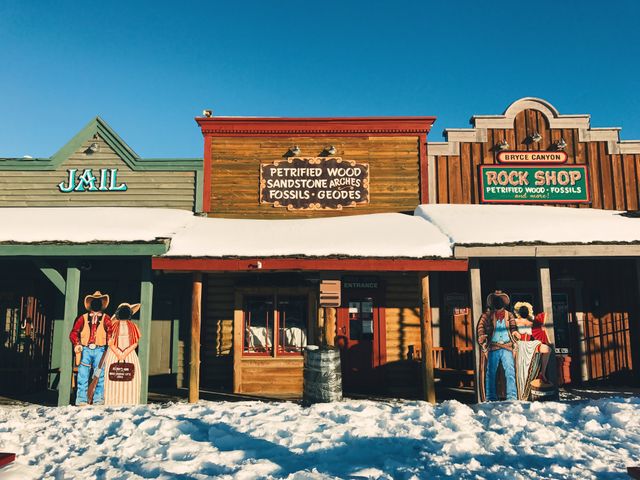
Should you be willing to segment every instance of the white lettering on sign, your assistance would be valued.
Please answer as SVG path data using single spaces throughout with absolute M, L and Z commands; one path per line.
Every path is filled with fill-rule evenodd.
M 346 160 L 336 157 L 293 157 L 286 160 L 261 165 L 260 182 L 260 202 L 271 204 L 276 207 L 285 207 L 289 209 L 341 209 L 345 207 L 352 207 L 369 201 L 369 165 Z
M 123 192 L 128 190 L 126 183 L 118 184 L 117 176 L 118 169 L 108 169 L 102 168 L 97 178 L 92 169 L 85 169 L 80 175 L 77 169 L 67 169 L 68 178 L 65 182 L 60 182 L 57 186 L 60 192 L 64 193 L 79 192 L 92 192 L 119 191 Z

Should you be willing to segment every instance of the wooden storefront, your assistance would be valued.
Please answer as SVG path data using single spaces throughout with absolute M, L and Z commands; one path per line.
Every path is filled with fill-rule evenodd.
M 439 270 L 467 271 L 465 261 L 368 257 L 364 252 L 358 259 L 335 256 L 311 257 L 305 251 L 279 259 L 264 257 L 212 260 L 156 259 L 154 268 L 167 271 L 202 270 L 201 368 L 200 387 L 207 389 L 231 389 L 237 393 L 300 397 L 302 390 L 302 348 L 283 344 L 283 318 L 297 318 L 293 332 L 304 336 L 304 344 L 327 344 L 341 348 L 345 390 L 417 397 L 421 394 L 422 327 L 431 310 L 423 314 L 423 296 L 428 305 L 429 294 L 421 295 L 421 280 Z M 209 217 L 282 220 L 402 212 L 411 214 L 416 205 L 428 198 L 426 138 L 434 117 L 382 118 L 268 118 L 206 117 L 197 119 L 202 129 L 205 146 L 204 162 L 203 209 Z M 290 167 L 296 163 L 303 169 L 343 166 L 366 170 L 363 197 L 328 207 L 318 190 L 310 192 L 315 201 L 269 201 L 267 168 Z M 324 280 L 340 281 L 342 302 L 336 307 L 324 307 L 319 303 L 320 283 Z M 315 242 L 338 242 L 347 230 L 326 229 Z M 260 250 L 260 231 L 256 224 L 256 250 Z M 331 182 L 324 189 L 339 191 Z M 383 237 L 384 230 L 372 234 Z
M 176 210 L 195 212 L 200 211 L 202 182 L 202 159 L 142 159 L 99 117 L 91 121 L 54 155 L 47 158 L 0 158 L 0 215 L 20 224 L 15 230 L 22 232 L 15 239 L 4 235 L 0 245 L 0 270 L 3 274 L 0 284 L 0 357 L 2 376 L 0 396 L 64 405 L 72 398 L 72 355 L 69 334 L 74 320 L 83 310 L 84 296 L 97 290 L 110 294 L 111 302 L 106 313 L 111 314 L 120 302 L 142 303 L 137 320 L 143 337 L 138 352 L 143 373 L 141 401 L 146 402 L 149 376 L 152 382 L 169 375 L 174 386 L 183 373 L 178 349 L 186 334 L 180 331 L 179 323 L 188 313 L 188 306 L 181 303 L 180 289 L 186 283 L 178 277 L 167 279 L 154 277 L 151 268 L 151 257 L 167 251 L 167 240 L 159 238 L 147 241 L 119 242 L 115 233 L 135 229 L 146 216 L 140 208 L 163 208 L 170 213 Z M 54 240 L 68 231 L 81 231 L 84 225 L 96 236 L 80 242 Z M 17 226 L 5 223 L 5 233 Z M 101 241 L 103 234 L 112 240 Z
M 474 357 L 465 355 L 474 346 L 474 330 L 488 294 L 496 289 L 509 292 L 513 303 L 522 299 L 532 303 L 536 312 L 546 312 L 548 322 L 545 326 L 553 342 L 558 362 L 570 362 L 569 375 L 558 380 L 575 386 L 585 382 L 601 385 L 635 385 L 639 380 L 637 341 L 640 317 L 638 256 L 633 246 L 577 245 L 561 247 L 531 245 L 506 242 L 503 246 L 475 245 L 455 247 L 455 257 L 469 259 L 470 274 L 440 274 L 439 295 L 431 300 L 436 307 L 438 323 L 434 349 L 441 352 L 436 361 L 436 375 L 445 380 L 453 376 L 453 385 L 473 384 Z M 640 203 L 640 141 L 620 141 L 618 128 L 592 128 L 589 115 L 562 115 L 544 99 L 524 98 L 510 105 L 502 115 L 474 115 L 471 119 L 472 128 L 448 129 L 444 132 L 446 142 L 428 142 L 429 204 L 483 204 L 482 167 L 512 167 L 499 161 L 500 152 L 561 153 L 566 159 L 560 167 L 586 166 L 588 201 L 546 202 L 542 200 L 527 202 L 564 208 L 619 210 L 637 214 Z M 518 229 L 527 228 L 527 219 L 525 215 L 511 228 Z M 493 229 L 490 218 L 485 228 Z M 505 203 L 521 203 L 514 199 Z M 570 224 L 558 227 L 571 229 Z

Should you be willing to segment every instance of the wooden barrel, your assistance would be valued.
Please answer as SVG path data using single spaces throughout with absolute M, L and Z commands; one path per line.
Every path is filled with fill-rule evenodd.
M 340 350 L 334 347 L 327 347 L 319 348 L 316 346 L 309 346 L 305 349 L 304 356 L 303 389 L 303 403 L 307 404 L 333 402 L 342 400 L 342 383 L 340 357 Z
M 543 383 L 540 379 L 536 379 L 531 382 L 531 390 L 530 397 L 531 401 L 558 400 L 558 392 L 557 388 L 552 384 Z

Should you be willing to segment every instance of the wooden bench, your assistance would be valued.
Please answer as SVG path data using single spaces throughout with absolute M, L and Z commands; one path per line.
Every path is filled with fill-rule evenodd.
M 458 379 L 461 384 L 466 385 L 473 381 L 474 377 L 473 360 L 473 347 L 459 348 L 455 348 L 433 347 L 434 365 L 434 373 L 436 378 L 445 379 Z

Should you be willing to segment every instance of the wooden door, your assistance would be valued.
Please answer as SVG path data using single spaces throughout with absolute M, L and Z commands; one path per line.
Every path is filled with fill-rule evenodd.
M 344 306 L 339 308 L 337 323 L 337 344 L 341 350 L 343 384 L 345 391 L 364 392 L 370 392 L 376 390 L 374 369 L 381 364 L 381 352 L 382 326 L 380 309 L 374 296 L 366 294 L 348 296 L 343 302 Z

